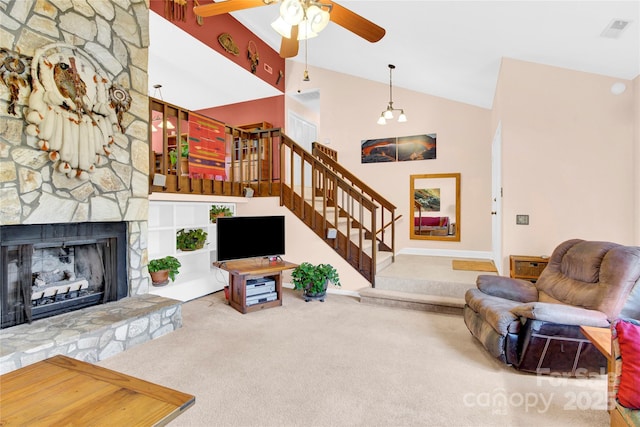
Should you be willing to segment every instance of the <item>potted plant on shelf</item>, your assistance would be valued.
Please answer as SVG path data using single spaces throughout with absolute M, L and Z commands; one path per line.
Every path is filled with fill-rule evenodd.
M 191 251 L 201 249 L 204 245 L 206 241 L 208 233 L 203 230 L 198 228 L 189 230 L 181 229 L 177 231 L 176 236 L 176 243 L 177 249 L 184 251 Z
M 212 205 L 210 209 L 210 217 L 211 223 L 216 223 L 218 217 L 229 217 L 233 215 L 233 213 L 230 208 L 231 207 L 220 205 Z
M 295 290 L 302 290 L 306 303 L 312 299 L 324 302 L 327 287 L 330 280 L 335 286 L 341 286 L 339 276 L 336 269 L 331 264 L 322 264 L 314 265 L 308 262 L 304 262 L 293 270 L 291 275 Z
M 176 258 L 172 256 L 167 256 L 165 257 L 151 260 L 148 265 L 148 269 L 154 286 L 162 286 L 167 284 L 169 280 L 174 281 L 176 276 L 179 272 L 179 267 L 182 267 L 180 261 Z
M 183 140 L 181 146 L 181 164 L 180 162 L 181 170 L 181 175 L 187 175 L 189 170 L 188 163 L 189 150 L 189 146 L 187 142 Z M 177 160 L 177 150 L 173 150 L 169 152 L 170 163 L 172 167 L 175 167 Z

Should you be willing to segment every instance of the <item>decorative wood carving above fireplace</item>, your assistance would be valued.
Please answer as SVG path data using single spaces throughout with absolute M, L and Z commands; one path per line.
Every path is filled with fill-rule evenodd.
M 130 109 L 131 97 L 125 89 L 119 85 L 110 83 L 105 73 L 96 62 L 80 48 L 62 43 L 56 43 L 37 49 L 31 63 L 32 87 L 26 119 L 30 124 L 25 128 L 28 135 L 38 138 L 38 144 L 41 149 L 48 152 L 50 161 L 57 162 L 56 170 L 69 176 L 87 180 L 96 167 L 105 163 L 112 150 L 110 146 L 115 142 L 116 138 L 123 138 L 122 114 Z

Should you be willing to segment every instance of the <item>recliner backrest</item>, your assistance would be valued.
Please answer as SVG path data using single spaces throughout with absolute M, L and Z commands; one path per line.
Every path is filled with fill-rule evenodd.
M 547 266 L 536 283 L 539 293 L 539 301 L 557 302 L 604 312 L 610 320 L 619 316 L 633 289 L 640 282 L 640 247 L 621 245 L 609 242 L 587 241 L 579 239 L 573 239 L 561 243 L 554 251 Z M 640 310 L 640 307 L 625 307 L 625 310 Z M 640 303 L 634 298 L 633 304 Z

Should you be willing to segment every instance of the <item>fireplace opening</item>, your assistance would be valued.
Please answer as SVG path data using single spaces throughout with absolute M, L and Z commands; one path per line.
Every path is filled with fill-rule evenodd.
M 23 323 L 120 299 L 127 296 L 128 290 L 126 267 L 126 223 L 92 223 L 0 226 L 0 265 L 2 272 L 0 279 L 0 307 L 1 329 Z

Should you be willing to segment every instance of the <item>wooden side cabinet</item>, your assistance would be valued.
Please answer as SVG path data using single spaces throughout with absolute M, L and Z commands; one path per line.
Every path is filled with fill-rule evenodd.
M 513 278 L 528 280 L 534 282 L 536 281 L 548 263 L 548 257 L 536 256 L 532 256 L 510 255 L 510 277 Z

